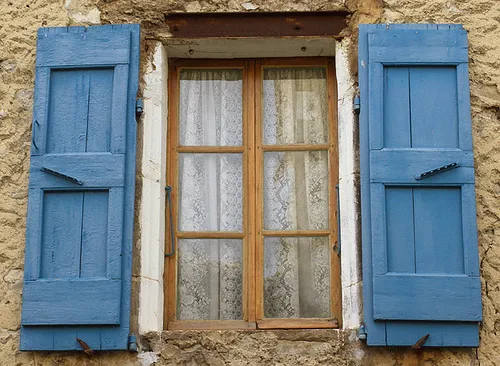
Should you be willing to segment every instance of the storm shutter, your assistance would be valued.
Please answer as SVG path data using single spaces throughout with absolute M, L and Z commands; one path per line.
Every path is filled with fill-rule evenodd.
M 129 335 L 131 282 L 131 262 L 134 196 L 136 137 L 135 104 L 138 80 L 139 48 L 139 25 L 110 25 L 90 27 L 41 28 L 38 33 L 34 111 L 32 136 L 24 281 L 21 329 L 21 350 L 67 350 L 82 349 L 77 340 L 82 339 L 93 350 L 126 349 Z
M 477 241 L 473 158 L 468 73 L 467 33 L 460 25 L 360 25 L 359 65 L 361 100 L 360 133 L 364 299 L 364 313 L 368 345 L 412 345 L 423 336 L 430 334 L 424 346 L 478 346 L 478 324 L 482 316 Z

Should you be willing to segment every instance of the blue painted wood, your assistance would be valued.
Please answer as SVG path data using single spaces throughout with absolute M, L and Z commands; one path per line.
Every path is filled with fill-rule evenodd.
M 118 90 L 114 88 L 113 80 L 114 78 L 114 71 L 110 68 L 105 68 L 101 69 L 94 69 L 89 74 L 89 83 L 90 87 L 88 100 L 89 108 L 88 120 L 86 133 L 87 135 L 85 152 L 107 152 L 111 151 L 110 146 L 112 126 L 112 110 L 113 108 L 126 110 L 126 102 L 116 103 L 113 102 L 113 95 L 119 93 L 126 93 L 127 89 L 126 84 Z M 123 126 L 115 126 L 120 131 L 125 130 Z M 125 79 L 125 83 L 129 79 L 125 76 L 120 79 Z M 122 124 L 125 124 L 126 118 L 122 118 Z
M 33 134 L 37 148 L 32 143 L 30 176 L 21 337 L 21 350 L 82 350 L 75 338 L 80 338 L 96 350 L 111 350 L 126 349 L 130 325 L 131 270 L 135 172 L 136 126 L 134 108 L 138 82 L 139 56 L 139 25 L 47 28 L 39 30 L 34 116 Z M 42 166 L 82 180 L 82 186 L 42 171 Z
M 37 54 L 36 67 L 81 67 L 86 66 L 128 64 L 130 60 L 131 51 L 130 42 L 130 31 L 124 30 L 119 32 L 115 31 L 105 32 L 81 32 L 77 33 L 69 32 L 65 32 L 49 34 L 45 28 L 41 28 L 38 33 Z
M 481 321 L 481 291 L 480 284 L 475 277 L 445 275 L 441 274 L 431 275 L 389 273 L 384 275 L 374 275 L 374 318 L 384 320 L 411 320 L 476 321 Z
M 415 273 L 415 239 L 413 227 L 414 220 L 413 203 L 413 193 L 411 188 L 397 187 L 387 187 L 385 190 L 386 214 L 386 225 L 381 227 L 390 229 L 387 230 L 387 271 L 392 272 Z
M 391 321 L 387 323 L 387 344 L 393 346 L 406 346 L 415 344 L 416 340 L 427 334 L 431 334 L 423 347 L 477 347 L 479 343 L 479 327 L 478 323 L 466 322 L 435 322 L 415 321 L 411 322 L 407 321 Z
M 360 134 L 360 147 L 364 297 L 364 311 L 369 345 L 412 345 L 425 334 L 431 334 L 428 346 L 478 346 L 477 323 L 482 316 L 475 214 L 474 177 L 467 68 L 467 34 L 459 25 L 366 25 L 360 26 L 359 61 L 361 99 Z M 420 180 L 414 178 L 422 173 L 450 163 L 459 163 L 460 167 Z
M 458 115 L 457 82 L 456 67 L 452 66 L 422 67 L 409 67 L 410 77 L 411 123 L 411 139 L 413 148 L 458 148 Z
M 361 24 L 359 27 L 358 60 L 359 85 L 361 98 L 360 103 L 359 137 L 360 141 L 360 170 L 361 192 L 362 242 L 363 282 L 364 321 L 367 332 L 367 344 L 372 345 L 386 345 L 386 322 L 375 322 L 373 315 L 373 289 L 372 244 L 371 198 L 370 179 L 370 137 L 369 120 L 370 101 L 368 97 L 369 93 L 369 75 L 368 71 L 369 63 L 368 32 L 377 26 Z M 373 227 L 376 227 L 375 221 Z
M 40 270 L 40 278 L 51 279 L 78 278 L 80 269 L 82 213 L 83 195 L 82 191 L 60 192 L 45 191 L 43 199 L 43 209 L 41 234 L 42 238 L 41 244 L 42 250 Z
M 107 277 L 107 271 L 108 243 L 112 243 L 108 238 L 108 215 L 114 215 L 117 211 L 109 210 L 109 195 L 107 191 L 88 191 L 83 193 L 83 208 L 82 213 L 83 217 L 81 231 L 81 245 L 80 278 Z
M 438 187 L 413 188 L 414 202 L 413 208 L 415 217 L 414 222 L 416 273 L 449 274 L 465 274 L 464 267 L 464 252 L 463 227 L 461 189 L 460 187 Z
M 96 324 L 100 325 L 113 324 L 119 324 L 121 281 L 95 277 L 91 279 L 78 279 L 64 280 L 58 279 L 50 280 L 26 281 L 24 285 L 22 319 L 22 325 L 75 325 L 80 324 L 85 325 Z
M 446 64 L 468 62 L 467 35 L 466 30 L 422 30 L 404 29 L 394 30 L 390 29 L 371 30 L 368 37 L 370 61 L 402 65 L 409 64 Z
M 410 106 L 409 81 L 410 83 L 409 70 L 407 67 L 386 67 L 384 70 L 383 107 L 384 113 L 384 123 L 382 127 L 384 141 L 383 146 L 388 148 L 395 147 L 411 147 L 411 128 L 409 123 L 401 123 L 401 121 L 410 121 Z

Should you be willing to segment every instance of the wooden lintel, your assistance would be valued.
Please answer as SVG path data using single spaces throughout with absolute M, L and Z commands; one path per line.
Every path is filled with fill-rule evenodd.
M 271 12 L 233 13 L 171 13 L 165 15 L 165 20 L 174 38 L 209 38 L 232 37 L 339 37 L 341 32 L 347 25 L 346 19 L 349 13 L 342 11 L 326 11 L 324 12 Z

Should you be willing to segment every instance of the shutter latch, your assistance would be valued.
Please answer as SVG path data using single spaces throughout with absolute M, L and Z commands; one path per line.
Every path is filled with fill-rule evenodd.
M 359 114 L 360 112 L 360 97 L 361 96 L 357 95 L 354 97 L 353 106 L 353 111 L 355 114 Z
M 358 338 L 361 340 L 366 340 L 367 338 L 367 333 L 366 328 L 364 324 L 361 324 L 360 328 L 358 330 Z
M 135 335 L 133 334 L 129 334 L 128 339 L 127 347 L 130 352 L 137 352 L 137 340 Z
M 137 116 L 141 116 L 143 112 L 144 108 L 144 104 L 143 99 L 139 97 L 139 98 L 136 99 L 136 114 Z

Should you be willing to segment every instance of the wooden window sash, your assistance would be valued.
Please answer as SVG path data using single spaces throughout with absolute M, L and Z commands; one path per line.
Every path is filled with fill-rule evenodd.
M 338 328 L 341 324 L 341 308 L 340 260 L 332 249 L 337 243 L 337 196 L 334 188 L 338 181 L 337 116 L 337 90 L 334 65 L 334 60 L 324 57 L 316 58 L 280 58 L 235 60 L 191 59 L 176 60 L 170 63 L 169 72 L 169 91 L 167 184 L 172 185 L 173 219 L 174 230 L 177 244 L 178 239 L 197 238 L 213 239 L 218 238 L 243 239 L 243 320 L 176 320 L 177 296 L 177 256 L 167 257 L 165 261 L 165 305 L 164 309 L 165 329 L 277 329 L 310 328 Z M 266 319 L 263 315 L 263 238 L 270 236 L 296 237 L 313 236 L 328 236 L 331 250 L 330 281 L 331 319 Z M 263 154 L 268 151 L 328 151 L 329 193 L 329 230 L 264 230 L 263 215 Z M 242 153 L 243 173 L 243 232 L 177 232 L 178 184 L 178 153 Z M 266 145 L 262 144 L 262 119 L 261 115 L 262 75 L 263 67 L 325 67 L 327 71 L 329 139 L 327 144 L 310 144 Z M 183 68 L 192 69 L 241 69 L 243 73 L 243 111 L 242 146 L 180 146 L 178 134 L 179 78 L 180 72 Z M 166 233 L 170 231 L 169 220 L 166 220 Z

